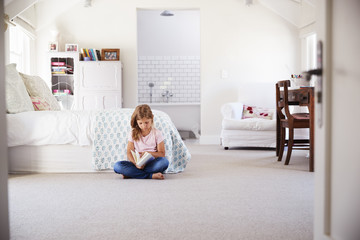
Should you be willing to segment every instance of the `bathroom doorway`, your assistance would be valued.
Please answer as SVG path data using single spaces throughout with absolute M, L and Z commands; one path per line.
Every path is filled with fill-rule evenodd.
M 198 138 L 200 133 L 200 26 L 200 10 L 183 10 L 161 9 L 162 10 L 137 9 L 137 35 L 138 69 L 138 104 L 148 104 L 154 109 L 161 110 L 169 114 L 179 131 L 189 131 Z

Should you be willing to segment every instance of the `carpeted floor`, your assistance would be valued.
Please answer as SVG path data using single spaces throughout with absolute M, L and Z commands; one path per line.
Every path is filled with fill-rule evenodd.
M 164 181 L 150 180 L 120 179 L 119 175 L 110 173 L 9 175 L 9 202 L 11 239 L 43 240 L 56 239 L 183 239 L 238 239 L 265 240 L 272 239 L 301 240 L 312 239 L 313 229 L 313 205 L 314 173 L 308 172 L 308 162 L 305 151 L 295 151 L 289 166 L 284 166 L 282 162 L 276 162 L 275 151 L 233 149 L 225 151 L 220 146 L 191 144 L 187 143 L 193 158 L 183 173 L 177 174 L 167 174 Z

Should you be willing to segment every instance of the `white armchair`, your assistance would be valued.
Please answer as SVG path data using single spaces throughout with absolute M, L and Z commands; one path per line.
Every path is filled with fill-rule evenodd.
M 276 114 L 275 109 L 268 109 L 268 112 L 271 119 L 257 118 L 250 118 L 242 119 L 244 104 L 239 102 L 233 102 L 231 103 L 227 103 L 222 106 L 221 111 L 223 117 L 222 124 L 221 139 L 221 143 L 225 150 L 231 147 L 251 147 L 272 148 L 276 148 Z

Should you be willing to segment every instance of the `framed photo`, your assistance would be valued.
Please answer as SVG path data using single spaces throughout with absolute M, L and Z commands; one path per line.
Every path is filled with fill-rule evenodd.
M 65 51 L 68 52 L 78 52 L 78 44 L 65 44 Z
M 101 54 L 101 60 L 106 61 L 119 61 L 120 59 L 120 49 L 102 49 Z
M 52 52 L 58 52 L 58 42 L 50 42 L 49 45 L 49 51 Z

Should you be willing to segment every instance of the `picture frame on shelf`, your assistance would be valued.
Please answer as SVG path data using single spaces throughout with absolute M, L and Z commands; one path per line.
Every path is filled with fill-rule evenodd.
M 78 44 L 65 44 L 65 51 L 68 52 L 77 52 L 79 51 Z
M 119 61 L 120 59 L 120 49 L 102 49 L 101 52 L 101 60 L 104 61 Z
M 50 52 L 58 52 L 58 42 L 50 42 L 48 48 Z

